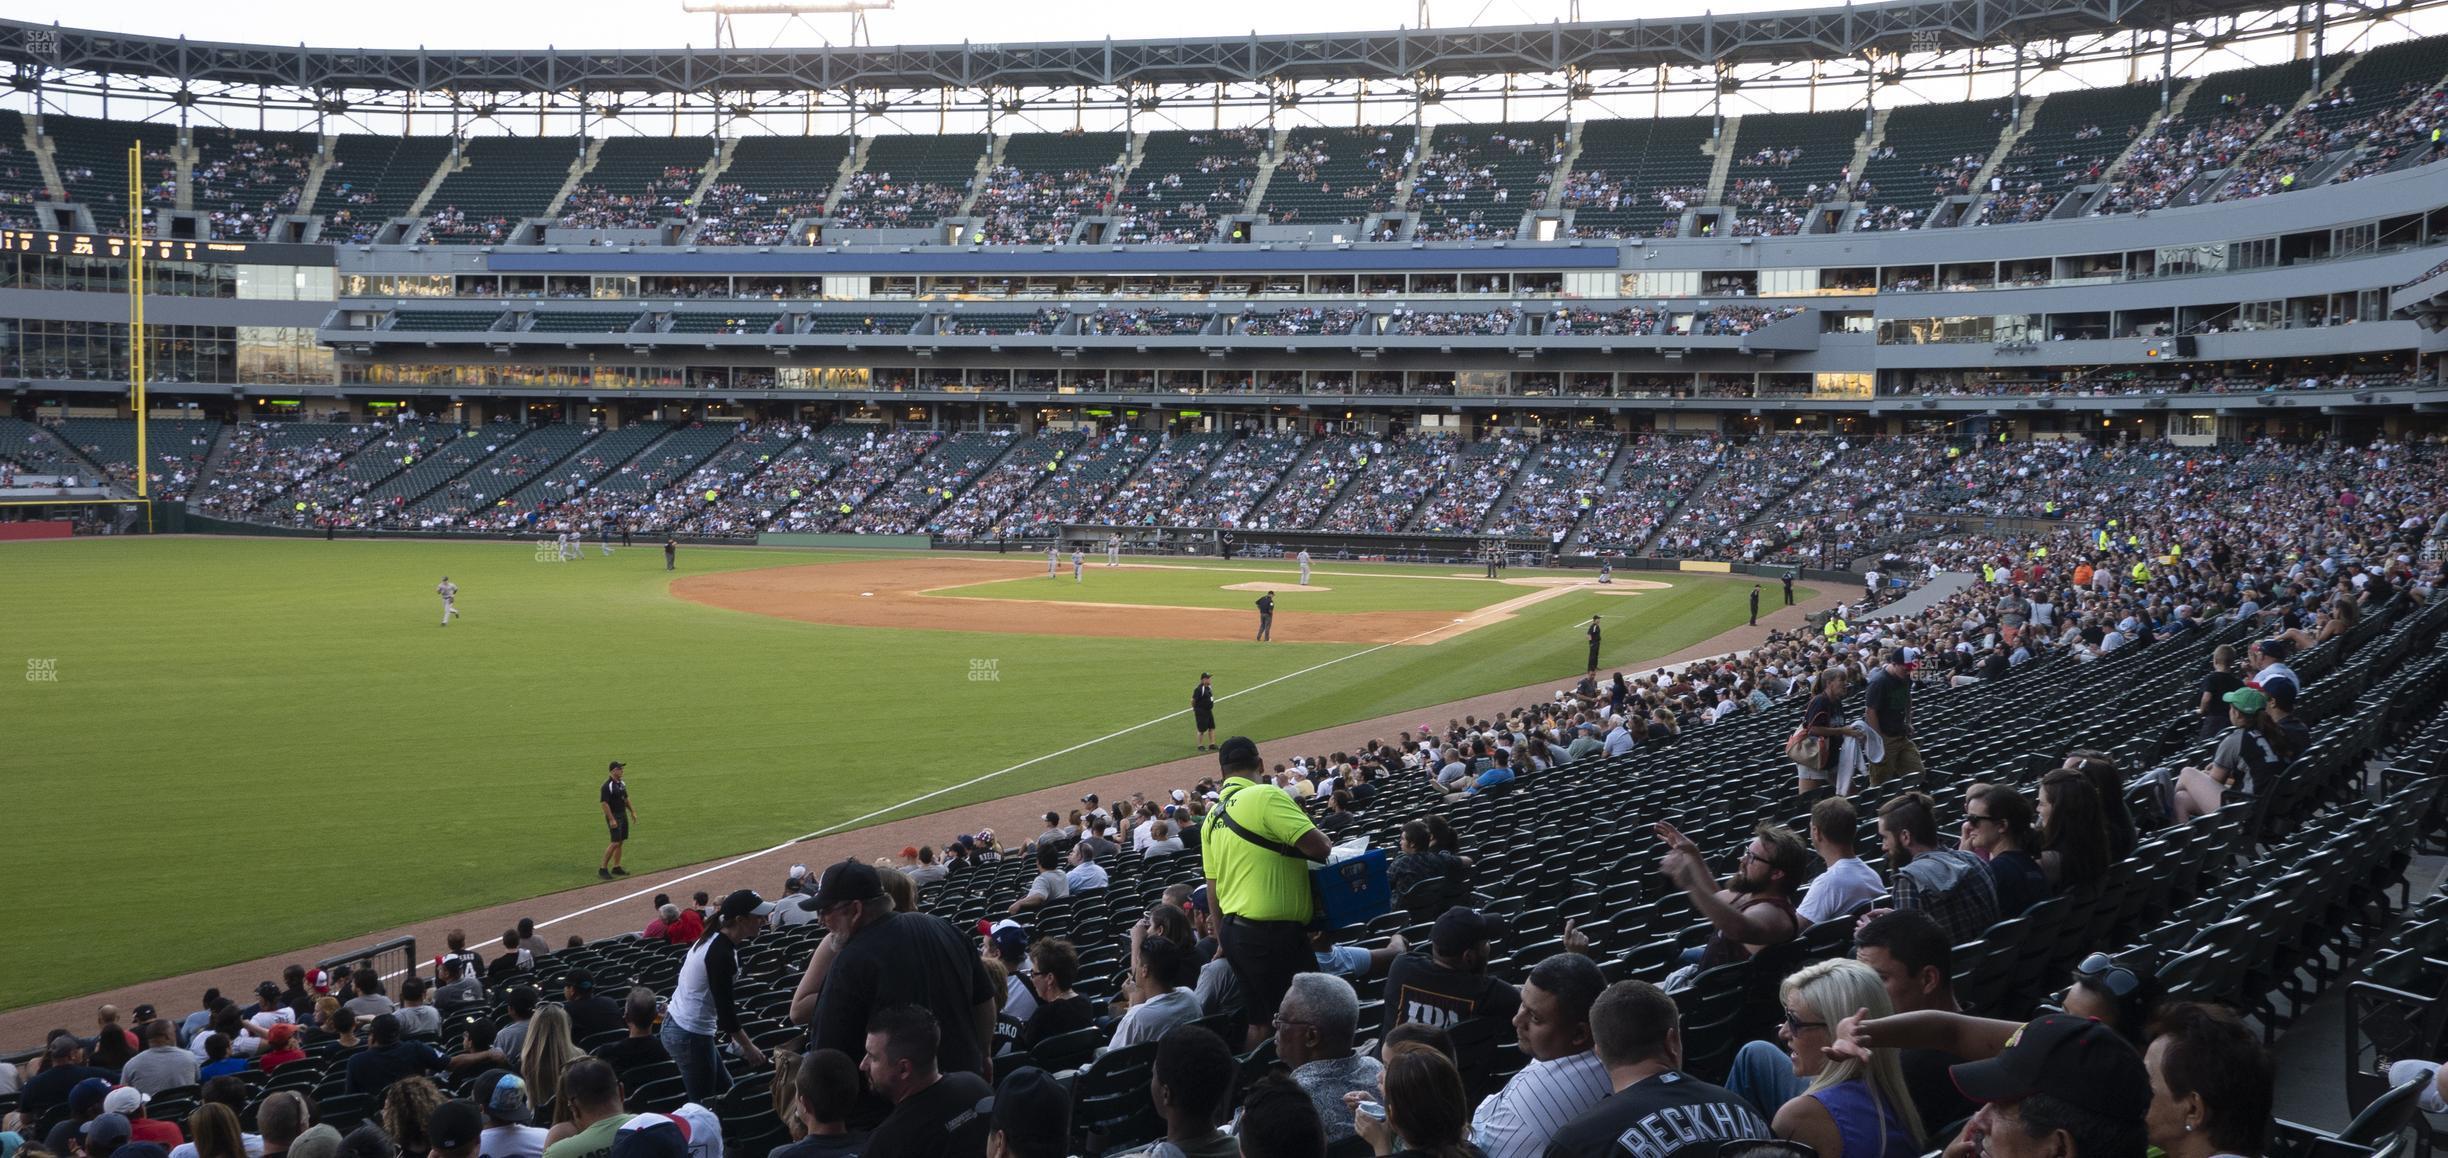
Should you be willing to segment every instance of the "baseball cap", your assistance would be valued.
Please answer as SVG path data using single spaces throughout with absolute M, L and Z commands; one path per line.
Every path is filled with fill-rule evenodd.
M 307 1130 L 293 1141 L 288 1152 L 291 1158 L 336 1158 L 341 1148 L 342 1136 L 335 1127 L 328 1124 L 318 1124 Z
M 123 1114 L 104 1112 L 80 1127 L 79 1132 L 87 1141 L 88 1148 L 124 1143 L 130 1138 L 132 1126 L 128 1118 Z
M 318 995 L 327 994 L 331 991 L 332 985 L 329 971 L 321 969 L 317 969 L 310 972 L 308 976 L 308 983 L 310 991 Z
M 474 1092 L 485 1116 L 497 1121 L 516 1124 L 527 1124 L 533 1120 L 532 1103 L 524 1080 L 516 1074 L 499 1068 L 488 1071 L 478 1079 Z
M 119 1086 L 111 1089 L 103 1098 L 102 1107 L 105 1112 L 133 1116 L 142 1110 L 149 1103 L 149 1097 L 135 1087 Z
M 625 762 L 614 760 L 608 764 L 608 770 L 618 770 L 625 769 Z
M 905 845 L 899 854 L 902 859 L 913 860 L 918 858 L 919 853 L 917 847 L 913 845 Z
M 1256 744 L 1246 737 L 1236 736 L 1228 739 L 1219 747 L 1218 756 L 1220 768 L 1228 771 L 1237 768 L 1257 767 L 1261 760 Z
M 610 1151 L 611 1158 L 688 1158 L 689 1127 L 683 1119 L 656 1113 L 635 1115 L 620 1126 Z
M 258 984 L 255 991 L 259 997 L 270 998 L 276 998 L 283 992 L 277 983 L 268 980 Z
M 2247 687 L 2227 692 L 2222 698 L 2225 702 L 2248 715 L 2259 713 L 2268 705 L 2269 696 L 2259 690 Z
M 728 920 L 748 916 L 765 917 L 770 915 L 777 906 L 765 900 L 754 889 L 739 889 L 724 897 L 718 911 L 718 920 Z
M 802 906 L 812 911 L 827 909 L 847 902 L 872 900 L 882 895 L 881 877 L 875 868 L 854 860 L 846 860 L 826 867 L 816 895 Z
M 991 1129 L 1003 1133 L 1010 1151 L 1020 1158 L 1050 1158 L 1068 1153 L 1071 1118 L 1071 1098 L 1051 1074 L 1037 1066 L 1020 1066 L 1005 1077 L 993 1095 L 977 1103 L 977 1112 L 990 1118 Z
M 100 1108 L 113 1087 L 113 1083 L 106 1078 L 94 1077 L 81 1080 L 72 1087 L 67 1101 L 72 1113 L 81 1116 Z
M 2014 1102 L 2045 1093 L 2119 1121 L 2139 1124 L 2146 1115 L 2152 1094 L 2150 1080 L 2140 1055 L 2105 1024 L 2090 1019 L 2055 1013 L 2032 1021 L 2016 1030 L 1996 1057 L 1949 1067 L 1958 1090 L 1967 1098 L 1982 1103 Z
M 427 1134 L 433 1150 L 454 1151 L 473 1145 L 478 1139 L 483 1128 L 482 1115 L 474 1102 L 466 1099 L 453 1099 L 440 1104 L 428 1115 Z
M 1450 956 L 1455 956 L 1506 932 L 1506 924 L 1497 914 L 1456 906 L 1438 917 L 1433 928 L 1432 943 L 1436 952 Z
M 270 1050 L 278 1050 L 290 1047 L 298 1028 L 293 1024 L 285 1022 L 275 1024 L 265 1031 L 266 1048 Z
M 1204 913 L 1211 911 L 1211 899 L 1209 891 L 1205 885 L 1201 885 L 1191 892 L 1185 902 L 1185 907 L 1193 911 Z
M 988 934 L 999 956 L 1007 962 L 1019 959 L 1025 955 L 1030 940 L 1028 931 L 1016 922 L 1007 919 L 995 925 Z

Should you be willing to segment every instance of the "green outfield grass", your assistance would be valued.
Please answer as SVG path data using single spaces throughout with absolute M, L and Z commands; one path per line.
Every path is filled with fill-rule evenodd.
M 1279 614 L 1303 610 L 1331 612 L 1442 610 L 1465 612 L 1532 593 L 1532 587 L 1467 577 L 1453 568 L 1313 564 L 1311 589 L 1300 588 L 1297 566 L 1270 562 L 1181 564 L 1106 569 L 1100 561 L 1089 563 L 1079 582 L 1074 582 L 1067 559 L 1050 582 L 1041 575 L 933 590 L 935 596 L 1074 602 L 1098 602 L 1247 610 L 1262 593 L 1225 589 L 1234 584 L 1267 583 L 1277 592 Z
M 722 610 L 670 598 L 659 552 L 644 548 L 570 564 L 538 564 L 531 544 L 131 538 L 5 544 L 0 554 L 13 594 L 0 662 L 57 677 L 0 683 L 0 719 L 8 722 L 7 796 L 21 896 L 53 914 L 100 912 L 107 920 L 34 920 L 0 943 L 0 1007 L 13 1007 L 388 929 L 400 923 L 590 884 L 603 839 L 594 793 L 608 759 L 626 759 L 640 816 L 627 864 L 643 872 L 760 848 L 1181 710 L 1199 669 L 1215 672 L 1224 731 L 1276 737 L 1577 673 L 1583 653 L 1578 621 L 1605 612 L 1609 662 L 1629 662 L 1682 648 L 1742 622 L 1748 583 L 1664 575 L 1676 588 L 1633 598 L 1574 593 L 1435 647 L 1216 643 L 837 628 Z M 1187 715 L 933 799 L 908 811 L 931 811 L 1189 754 Z M 682 574 L 870 558 L 850 553 L 682 549 Z M 1486 603 L 1526 588 L 1386 580 L 1385 599 L 1451 590 Z M 445 573 L 460 585 L 463 619 L 443 630 L 433 587 Z M 1259 682 L 1365 651 L 1357 657 L 1237 698 Z M 1145 571 L 1163 582 L 1215 583 L 1215 574 Z

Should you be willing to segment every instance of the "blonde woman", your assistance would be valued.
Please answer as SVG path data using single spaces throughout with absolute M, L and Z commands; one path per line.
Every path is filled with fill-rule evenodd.
M 1922 1126 L 1907 1089 L 1895 1049 L 1872 1048 L 1867 1059 L 1830 1055 L 1834 1027 L 1842 1019 L 1864 1009 L 1873 1017 L 1886 1016 L 1892 1007 L 1880 977 L 1873 969 L 1850 958 L 1818 962 L 1787 977 L 1780 994 L 1786 1015 L 1778 1036 L 1790 1053 L 1795 1075 L 1808 1080 L 1806 1090 L 1777 1109 L 1771 1126 L 1777 1137 L 1813 1146 L 1820 1158 L 1912 1158 L 1921 1153 Z
M 557 1003 L 539 1007 L 531 1021 L 521 1048 L 517 1071 L 527 1081 L 532 1105 L 538 1108 L 550 1106 L 556 1122 L 566 1120 L 570 1109 L 558 1096 L 564 1071 L 571 1062 L 587 1055 L 578 1049 L 571 1035 L 570 1021 L 566 1009 Z

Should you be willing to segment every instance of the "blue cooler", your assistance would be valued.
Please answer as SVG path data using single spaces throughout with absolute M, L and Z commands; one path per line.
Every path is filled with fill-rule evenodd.
M 1331 929 L 1364 924 L 1391 911 L 1392 903 L 1387 854 L 1383 849 L 1373 848 L 1360 855 L 1335 864 L 1313 866 L 1311 872 L 1319 916 L 1314 926 Z

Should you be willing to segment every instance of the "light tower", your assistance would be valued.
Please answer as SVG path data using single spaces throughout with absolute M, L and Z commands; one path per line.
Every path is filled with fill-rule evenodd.
M 768 45 L 778 44 L 784 31 L 794 24 L 804 26 L 822 42 L 832 43 L 807 17 L 828 14 L 846 14 L 850 17 L 849 46 L 867 46 L 873 43 L 866 15 L 868 11 L 892 9 L 896 0 L 726 0 L 683 0 L 682 10 L 692 13 L 712 13 L 715 21 L 715 47 L 722 49 L 737 49 L 736 18 L 743 16 L 776 16 L 784 18 Z

